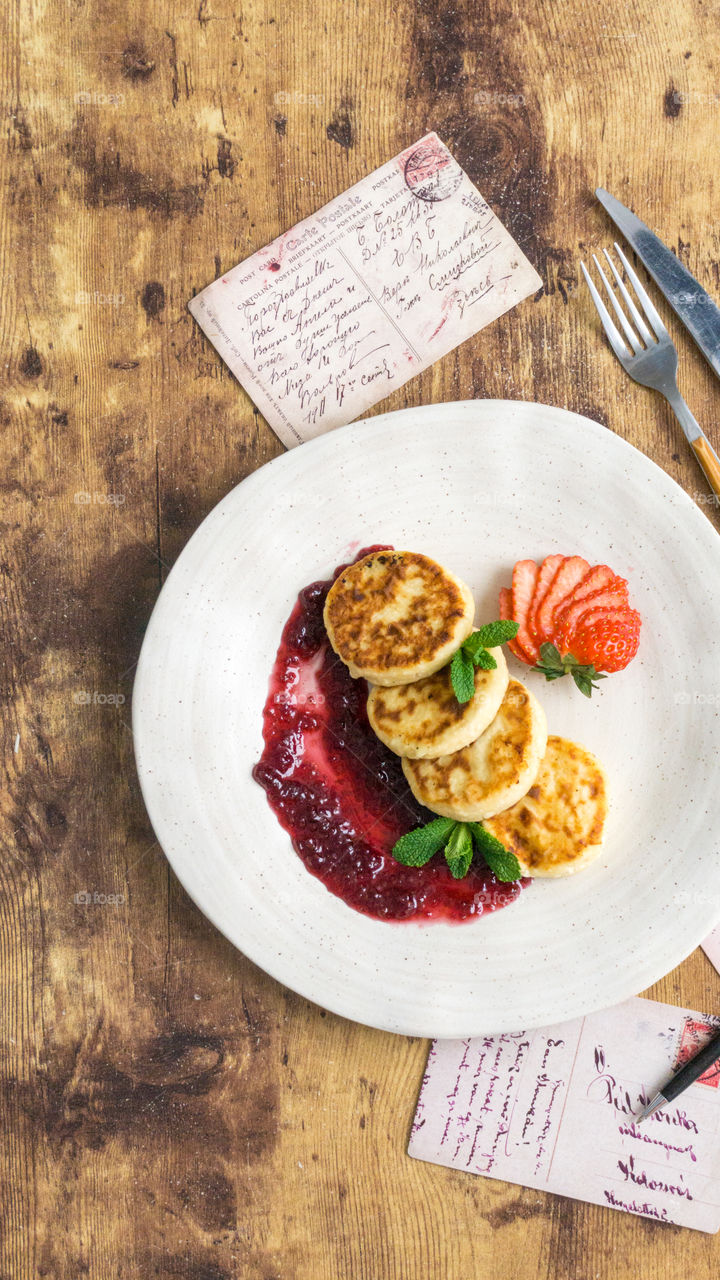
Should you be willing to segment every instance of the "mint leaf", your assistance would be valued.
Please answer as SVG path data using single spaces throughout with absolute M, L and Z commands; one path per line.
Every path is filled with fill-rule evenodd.
M 425 865 L 430 859 L 446 842 L 455 824 L 455 819 L 440 817 L 430 821 L 424 826 L 411 831 L 398 840 L 391 851 L 393 857 L 403 865 L 417 867 Z
M 493 655 L 487 649 L 479 649 L 473 660 L 475 665 L 483 670 L 493 670 L 497 668 L 497 663 Z
M 561 656 L 554 644 L 547 642 L 540 645 L 539 653 L 540 661 L 533 669 L 544 675 L 548 681 L 560 678 L 567 674 L 571 674 L 577 687 L 586 697 L 590 697 L 599 680 L 606 678 L 605 674 L 599 673 L 592 664 L 583 665 L 570 653 Z
M 505 883 L 515 882 L 521 878 L 523 873 L 519 861 L 512 851 L 508 850 L 498 841 L 499 850 L 484 849 L 483 853 L 484 859 L 498 881 Z
M 493 655 L 489 653 L 487 649 L 480 640 L 480 632 L 474 632 L 463 642 L 462 651 L 470 657 L 475 666 L 479 667 L 484 670 L 491 670 L 496 669 L 497 663 Z
M 499 620 L 482 626 L 471 638 L 478 637 L 478 643 L 486 648 L 493 648 L 514 638 L 519 630 L 519 625 L 516 621 L 508 620 Z
M 475 691 L 474 674 L 474 667 L 489 671 L 497 668 L 497 661 L 488 650 L 503 643 L 517 634 L 519 627 L 515 621 L 507 620 L 498 620 L 482 627 L 467 638 L 453 656 L 451 663 L 451 682 L 457 699 L 460 704 L 466 704 L 473 696 Z
M 522 878 L 522 869 L 516 856 L 479 823 L 470 823 L 469 826 L 479 851 L 499 882 L 512 882 Z
M 480 638 L 480 632 L 478 631 L 472 633 L 466 638 L 461 647 L 475 661 L 476 654 L 484 650 L 486 647 Z
M 453 656 L 450 673 L 452 686 L 458 702 L 464 704 L 471 700 L 475 691 L 475 683 L 474 664 L 472 659 L 465 651 L 463 646 Z
M 454 879 L 462 879 L 468 872 L 473 856 L 473 843 L 469 826 L 465 823 L 456 823 L 445 849 L 445 857 L 449 868 Z

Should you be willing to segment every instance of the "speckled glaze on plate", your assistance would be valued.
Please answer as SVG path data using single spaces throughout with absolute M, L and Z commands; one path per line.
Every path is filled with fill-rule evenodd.
M 711 589 L 720 574 L 720 539 L 701 510 L 662 470 L 612 432 L 587 419 L 553 407 L 521 402 L 471 401 L 404 410 L 340 428 L 271 462 L 236 487 L 209 515 L 184 549 L 158 600 L 142 648 L 132 701 L 136 756 L 145 801 L 159 841 L 187 892 L 221 931 L 259 966 L 300 994 L 344 1016 L 383 1029 L 422 1036 L 455 1037 L 556 1023 L 616 1003 L 640 991 L 675 966 L 710 932 L 720 916 L 720 791 L 716 764 L 720 747 L 720 593 Z M 382 923 L 355 913 L 305 871 L 250 772 L 262 749 L 262 709 L 280 632 L 302 585 L 326 575 L 359 547 L 379 542 L 426 552 L 462 577 L 476 593 L 479 620 L 497 617 L 497 596 L 517 558 L 576 552 L 625 576 L 645 622 L 640 652 L 628 671 L 609 678 L 590 703 L 566 680 L 549 684 L 507 656 L 513 674 L 528 682 L 545 706 L 550 732 L 576 739 L 598 754 L 608 770 L 611 805 L 604 855 L 576 878 L 534 884 L 506 909 L 464 925 Z

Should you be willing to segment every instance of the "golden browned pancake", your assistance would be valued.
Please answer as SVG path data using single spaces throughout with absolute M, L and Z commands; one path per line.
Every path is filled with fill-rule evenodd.
M 452 687 L 449 664 L 432 675 L 409 684 L 371 688 L 367 704 L 368 718 L 376 734 L 390 749 L 399 755 L 415 759 L 440 756 L 457 751 L 476 739 L 493 720 L 502 702 L 509 680 L 507 666 L 502 649 L 498 647 L 491 651 L 497 665 L 493 671 L 475 669 L 475 693 L 467 703 L 460 704 Z
M 517 680 L 511 678 L 497 715 L 487 729 L 473 742 L 461 750 L 434 759 L 402 760 L 403 771 L 416 798 L 432 812 L 462 821 L 481 821 L 510 807 L 528 791 L 535 779 L 546 748 L 547 729 L 544 711 L 531 692 Z
M 467 586 L 435 562 L 422 554 L 398 551 L 373 552 L 347 568 L 335 581 L 328 594 L 324 611 L 325 626 L 333 649 L 346 664 L 354 677 L 364 677 L 373 685 L 390 686 L 422 679 L 444 666 L 472 629 L 475 608 L 472 596 Z
M 548 738 L 547 749 L 536 778 L 526 795 L 511 808 L 486 821 L 485 827 L 516 855 L 526 875 L 534 877 L 555 877 L 571 875 L 587 865 L 600 853 L 607 810 L 607 785 L 604 771 L 598 760 L 586 749 L 571 741 L 553 735 Z

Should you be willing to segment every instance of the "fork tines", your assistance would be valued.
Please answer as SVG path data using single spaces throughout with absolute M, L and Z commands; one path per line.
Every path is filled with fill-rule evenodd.
M 637 334 L 633 329 L 596 255 L 592 256 L 610 302 L 625 336 L 626 345 L 605 304 L 583 262 L 580 265 L 609 342 L 618 359 L 624 361 L 640 354 L 643 349 L 656 345 L 657 341 L 669 338 L 669 334 L 649 296 L 619 245 L 615 243 L 615 249 L 644 312 L 643 316 L 622 279 L 607 249 L 604 253 L 620 293 L 636 326 Z

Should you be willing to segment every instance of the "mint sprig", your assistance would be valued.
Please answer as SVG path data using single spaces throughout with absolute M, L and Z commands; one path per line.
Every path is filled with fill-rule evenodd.
M 579 690 L 587 697 L 591 697 L 593 689 L 597 687 L 597 681 L 607 678 L 605 674 L 599 673 L 593 664 L 582 664 L 571 654 L 561 655 L 556 646 L 550 642 L 546 642 L 540 645 L 539 654 L 540 660 L 533 669 L 545 675 L 547 681 L 551 681 L 570 674 Z
M 473 855 L 473 839 L 469 826 L 465 823 L 458 822 L 453 829 L 445 849 L 445 859 L 454 879 L 461 879 L 468 874 Z
M 468 638 L 469 642 L 489 648 L 496 647 L 510 639 L 514 639 L 518 632 L 519 624 L 512 620 L 498 620 L 481 627 Z
M 498 881 L 509 882 L 517 880 L 522 873 L 517 857 L 508 849 L 480 823 L 469 824 L 479 850 Z
M 465 704 L 472 699 L 475 691 L 475 666 L 473 658 L 461 647 L 453 656 L 450 669 L 451 681 L 455 695 L 459 703 Z
M 461 822 L 448 818 L 437 818 L 399 838 L 392 850 L 392 856 L 403 865 L 417 867 L 424 866 L 443 846 L 446 861 L 453 877 L 458 880 L 464 878 L 469 871 L 475 849 L 482 857 L 499 882 L 512 882 L 522 877 L 522 870 L 516 856 L 478 822 Z
M 447 841 L 456 823 L 453 819 L 440 817 L 431 821 L 424 826 L 411 831 L 398 840 L 392 850 L 392 856 L 403 865 L 418 867 L 425 865 L 430 859 Z
M 453 656 L 450 666 L 451 683 L 459 704 L 465 704 L 473 697 L 475 689 L 475 667 L 489 671 L 497 668 L 496 658 L 488 651 L 515 637 L 519 629 L 519 624 L 511 620 L 497 620 L 478 629 L 467 638 Z

